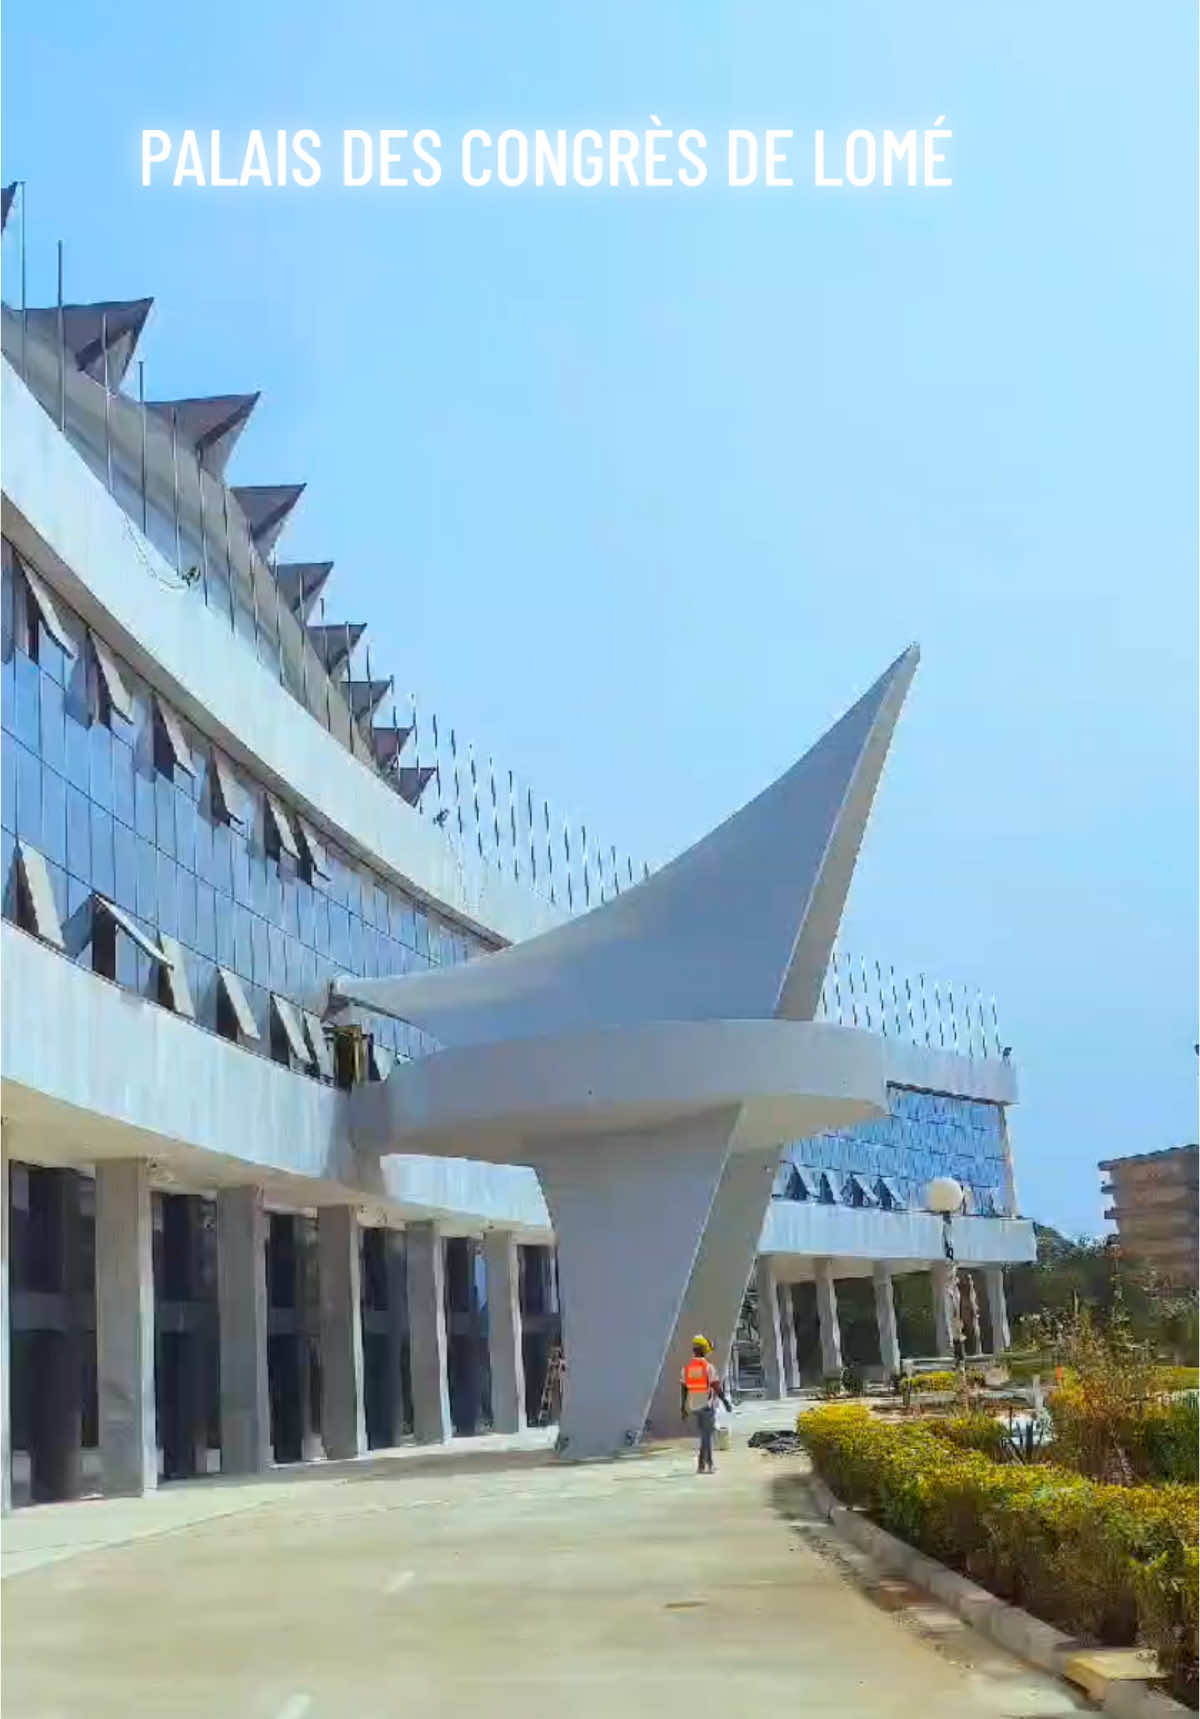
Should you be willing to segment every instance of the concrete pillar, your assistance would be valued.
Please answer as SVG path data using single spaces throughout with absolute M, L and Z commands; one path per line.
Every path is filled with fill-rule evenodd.
M 792 1283 L 780 1282 L 777 1289 L 780 1311 L 780 1323 L 785 1394 L 800 1387 L 800 1376 Z
M 406 1430 L 404 1345 L 407 1332 L 406 1252 L 403 1234 L 389 1231 L 385 1241 L 386 1256 L 388 1316 L 387 1339 L 389 1398 L 391 1413 L 390 1444 L 399 1444 Z
M 900 1371 L 901 1358 L 895 1307 L 892 1273 L 884 1262 L 876 1262 L 873 1272 L 875 1303 L 881 1362 L 885 1372 L 889 1376 Z
M 105 1494 L 140 1494 L 157 1486 L 158 1473 L 155 1389 L 155 1322 L 151 1194 L 146 1160 L 98 1162 L 95 1175 L 95 1290 L 99 1437 Z
M 435 1223 L 420 1223 L 407 1226 L 407 1295 L 414 1432 L 419 1442 L 447 1442 L 452 1434 L 447 1373 L 447 1345 L 443 1240 Z
M 267 1360 L 268 1306 L 266 1271 L 266 1221 L 260 1188 L 247 1186 L 220 1190 L 218 1197 L 218 1297 L 220 1360 L 221 1466 L 223 1473 L 257 1473 L 270 1467 L 272 1462 L 271 1426 Z
M 1011 1337 L 1008 1320 L 1003 1267 L 990 1267 L 984 1272 L 992 1339 L 992 1349 L 994 1354 L 1000 1354 L 1011 1348 Z
M 813 1263 L 819 1326 L 822 1370 L 824 1376 L 840 1374 L 843 1367 L 840 1330 L 833 1265 L 831 1259 L 816 1259 Z
M 519 1432 L 525 1429 L 525 1384 L 522 1348 L 522 1328 L 519 1299 L 519 1266 L 517 1244 L 512 1232 L 493 1230 L 485 1234 L 484 1245 L 487 1291 L 488 1340 L 491 1381 L 492 1425 L 495 1432 Z
M 10 1164 L 7 1154 L 0 1153 L 0 1513 L 7 1514 L 11 1508 L 12 1492 L 11 1402 L 10 1301 Z
M 954 1267 L 948 1262 L 942 1261 L 933 1263 L 931 1270 L 931 1280 L 937 1356 L 941 1357 L 952 1356 L 954 1351 L 954 1324 L 951 1300 L 954 1290 Z
M 328 1458 L 343 1459 L 362 1455 L 367 1449 L 363 1395 L 363 1367 L 360 1236 L 356 1210 L 349 1206 L 322 1206 L 317 1219 L 322 1394 L 321 1409 L 322 1438 Z
M 534 1164 L 557 1239 L 565 1372 L 558 1449 L 569 1461 L 618 1455 L 639 1444 L 719 1183 L 739 1109 L 732 1107 L 638 1131 L 537 1143 Z
M 773 1259 L 769 1256 L 759 1256 L 756 1271 L 759 1335 L 765 1394 L 769 1400 L 783 1399 L 787 1391 L 779 1290 Z
M 698 1332 L 705 1334 L 714 1345 L 713 1363 L 724 1376 L 728 1370 L 733 1340 L 779 1164 L 780 1148 L 776 1146 L 757 1151 L 731 1153 L 726 1161 L 691 1270 L 684 1298 L 657 1382 L 648 1419 L 649 1428 L 659 1437 L 679 1436 L 679 1383 L 681 1371 L 690 1355 L 691 1337 Z

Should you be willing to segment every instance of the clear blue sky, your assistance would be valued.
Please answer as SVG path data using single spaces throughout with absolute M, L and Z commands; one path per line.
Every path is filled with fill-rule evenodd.
M 1195 1138 L 1196 21 L 1192 5 L 1009 0 L 1004 5 L 800 4 L 425 5 L 213 0 L 199 8 L 11 0 L 4 11 L 4 177 L 28 179 L 31 295 L 52 297 L 54 240 L 65 239 L 69 298 L 154 294 L 158 306 L 143 349 L 151 395 L 264 390 L 234 467 L 239 481 L 309 480 L 285 546 L 293 557 L 336 558 L 334 616 L 370 620 L 373 664 L 618 845 L 661 860 L 766 784 L 909 641 L 925 649 L 847 910 L 846 946 L 994 992 L 1021 1070 L 1023 1102 L 1012 1118 L 1024 1210 L 1072 1230 L 1100 1228 L 1098 1159 Z M 955 187 L 949 192 L 509 191 L 289 191 L 143 191 L 138 180 L 140 128 L 312 126 L 331 142 L 343 127 L 647 126 L 653 113 L 668 127 L 908 128 L 948 116 Z

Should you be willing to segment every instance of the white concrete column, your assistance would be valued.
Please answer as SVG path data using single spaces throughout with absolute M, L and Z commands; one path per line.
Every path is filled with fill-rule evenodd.
M 1007 1310 L 1003 1267 L 988 1267 L 984 1273 L 992 1337 L 992 1349 L 997 1355 L 1006 1351 L 1012 1346 Z
M 526 1427 L 524 1369 L 522 1349 L 522 1329 L 519 1294 L 519 1265 L 516 1240 L 512 1232 L 493 1230 L 486 1233 L 484 1243 L 487 1295 L 488 1340 L 491 1381 L 492 1424 L 495 1432 L 520 1432 Z
M 357 1214 L 351 1205 L 321 1206 L 317 1220 L 322 1397 L 321 1404 L 321 1434 L 328 1458 L 343 1459 L 362 1455 L 367 1449 L 363 1395 L 363 1368 L 360 1235 Z
M 618 1455 L 640 1442 L 723 1170 L 739 1108 L 733 1107 L 635 1132 L 597 1134 L 537 1144 L 534 1164 L 557 1239 L 565 1372 L 558 1449 L 569 1461 Z
M 931 1280 L 937 1356 L 941 1357 L 952 1356 L 954 1351 L 953 1331 L 954 1327 L 951 1299 L 954 1292 L 954 1268 L 949 1262 L 941 1261 L 933 1264 L 931 1268 Z
M 447 1370 L 447 1340 L 445 1306 L 445 1275 L 443 1239 L 435 1223 L 422 1223 L 407 1225 L 407 1295 L 409 1330 L 410 1370 L 415 1437 L 421 1442 L 444 1443 L 452 1437 Z
M 7 1154 L 0 1152 L 0 1513 L 6 1514 L 11 1508 L 12 1486 L 11 1412 L 10 1327 L 10 1162 Z
M 267 1354 L 268 1308 L 265 1249 L 266 1221 L 260 1188 L 246 1186 L 218 1191 L 218 1299 L 220 1366 L 221 1468 L 223 1473 L 257 1473 L 271 1466 L 272 1454 Z
M 157 1486 L 158 1472 L 155 1391 L 155 1326 L 152 1216 L 148 1166 L 145 1160 L 97 1162 L 95 1176 L 95 1292 L 99 1437 L 105 1494 L 140 1494 Z
M 679 1387 L 681 1371 L 691 1353 L 691 1337 L 699 1331 L 713 1342 L 713 1362 L 724 1377 L 728 1371 L 732 1346 L 781 1155 L 781 1148 L 774 1146 L 757 1151 L 729 1153 L 691 1270 L 680 1312 L 658 1378 L 647 1423 L 651 1431 L 662 1438 L 680 1436 Z
M 788 1282 L 780 1282 L 777 1287 L 779 1310 L 785 1394 L 799 1388 L 800 1380 L 792 1284 Z
M 883 1262 L 876 1262 L 873 1273 L 875 1303 L 881 1363 L 886 1374 L 899 1373 L 901 1364 L 901 1358 L 895 1307 L 893 1279 L 889 1267 Z
M 835 1281 L 832 1260 L 821 1258 L 814 1260 L 814 1272 L 823 1376 L 840 1374 L 843 1366 Z
M 759 1336 L 765 1395 L 770 1400 L 782 1399 L 786 1394 L 786 1377 L 778 1282 L 772 1257 L 763 1255 L 758 1258 L 756 1272 Z

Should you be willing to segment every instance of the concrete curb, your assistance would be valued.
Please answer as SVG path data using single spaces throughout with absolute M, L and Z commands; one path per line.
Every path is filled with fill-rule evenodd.
M 820 1514 L 843 1536 L 891 1572 L 898 1574 L 930 1593 L 965 1622 L 985 1634 L 1013 1654 L 1066 1681 L 1066 1662 L 1088 1646 L 1004 1601 L 885 1531 L 860 1513 L 840 1503 L 815 1472 L 807 1480 Z M 1122 1719 L 1164 1719 L 1190 1715 L 1191 1710 L 1156 1688 L 1136 1682 L 1110 1682 L 1103 1701 L 1103 1711 Z

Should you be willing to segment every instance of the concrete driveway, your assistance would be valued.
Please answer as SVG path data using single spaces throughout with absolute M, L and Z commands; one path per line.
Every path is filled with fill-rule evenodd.
M 280 1475 L 246 1485 L 200 1481 L 145 1500 L 42 1507 L 8 1519 L 3 1597 L 3 1715 L 15 1719 L 367 1719 L 513 1715 L 525 1719 L 696 1719 L 696 1715 L 804 1714 L 804 1719 L 941 1719 L 1070 1713 L 1084 1706 L 1056 1682 L 1011 1659 L 920 1594 L 852 1567 L 789 1481 L 803 1460 L 766 1458 L 743 1443 L 758 1414 L 740 1420 L 737 1443 L 712 1478 L 695 1476 L 690 1450 L 671 1446 L 607 1465 L 555 1466 L 539 1439 L 458 1446 L 433 1456 L 392 1457 Z

